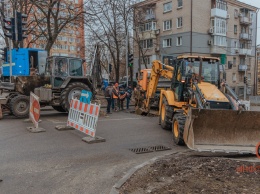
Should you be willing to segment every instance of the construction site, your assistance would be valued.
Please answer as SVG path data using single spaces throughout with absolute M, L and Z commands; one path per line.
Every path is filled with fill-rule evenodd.
M 86 7 L 83 1 L 46 2 L 30 1 L 32 10 L 28 12 L 29 16 L 22 13 L 23 3 L 11 5 L 2 1 L 0 8 L 4 14 L 9 9 L 8 16 L 3 16 L 3 36 L 6 45 L 3 49 L 0 72 L 0 193 L 47 193 L 128 194 L 237 193 L 260 194 L 259 182 L 260 168 L 260 78 L 259 67 L 260 47 L 257 43 L 257 21 L 259 8 L 245 2 L 233 0 L 189 1 L 175 1 L 152 0 L 150 1 L 123 1 L 97 2 L 89 1 Z M 24 28 L 29 20 L 38 19 L 44 16 L 44 20 L 33 21 L 27 26 L 40 25 L 45 20 L 56 27 L 47 24 L 45 36 L 45 46 L 39 47 L 38 42 L 42 46 L 43 34 L 34 41 L 40 28 L 30 31 Z M 58 24 L 68 18 L 68 28 L 58 29 Z M 73 11 L 80 12 L 84 17 L 75 18 Z M 88 29 L 88 39 L 85 39 L 85 29 Z M 59 8 L 63 10 L 61 14 L 55 15 Z M 38 15 L 33 18 L 33 12 L 38 10 Z M 90 41 L 91 45 L 87 48 L 85 41 Z M 107 10 L 100 13 L 98 7 Z M 106 24 L 112 24 L 107 32 Z M 121 15 L 127 10 L 130 15 Z M 123 28 L 126 32 L 117 32 Z M 81 11 L 88 8 L 88 12 Z

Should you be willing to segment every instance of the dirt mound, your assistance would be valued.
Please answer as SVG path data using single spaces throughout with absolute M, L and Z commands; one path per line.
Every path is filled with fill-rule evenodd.
M 148 193 L 166 194 L 189 193 L 249 193 L 251 194 L 256 193 L 260 193 L 259 181 L 260 179 L 260 163 L 254 163 L 238 161 L 225 158 L 209 157 L 204 157 L 181 155 L 173 155 L 165 158 L 143 168 L 138 171 L 124 184 L 120 190 L 120 194 L 128 194 L 133 193 L 137 194 Z

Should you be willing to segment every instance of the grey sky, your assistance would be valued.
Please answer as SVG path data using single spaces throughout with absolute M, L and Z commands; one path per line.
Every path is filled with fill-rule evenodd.
M 259 8 L 260 8 L 260 0 L 238 0 L 240 1 L 256 7 Z M 259 29 L 260 25 L 260 13 L 258 13 L 258 26 L 257 31 L 258 29 L 257 38 L 257 44 L 260 44 L 260 27 Z

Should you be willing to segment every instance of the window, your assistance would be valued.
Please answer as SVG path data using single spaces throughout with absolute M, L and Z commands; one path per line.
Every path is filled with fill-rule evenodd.
M 227 3 L 225 1 L 221 0 L 216 0 L 216 3 L 215 8 L 223 10 L 227 10 Z
M 247 75 L 249 82 L 251 79 L 251 73 L 248 73 Z
M 183 1 L 181 0 L 177 0 L 178 2 L 178 8 L 181 8 L 183 5 Z
M 214 36 L 214 45 L 219 46 L 226 46 L 227 45 L 226 38 L 225 36 Z
M 152 8 L 150 8 L 146 10 L 146 14 L 149 15 L 155 14 L 154 13 L 154 12 Z
M 172 20 L 168 20 L 164 21 L 163 25 L 163 29 L 164 31 L 169 30 L 172 28 Z
M 170 39 L 164 39 L 163 41 L 163 45 L 164 49 L 166 47 L 171 47 L 172 45 L 172 39 L 168 38 Z
M 211 22 L 211 26 L 214 30 L 214 33 L 218 35 L 222 35 L 226 36 L 227 28 L 226 21 L 225 19 L 215 18 L 216 19 L 212 19 Z
M 234 17 L 237 18 L 238 18 L 239 14 L 238 10 L 236 8 L 234 11 Z
M 237 48 L 237 41 L 234 41 L 234 48 Z
M 232 76 L 232 81 L 235 82 L 236 82 L 236 73 L 233 73 Z
M 168 3 L 163 4 L 163 8 L 164 12 L 168 12 L 172 10 L 172 2 L 168 2 Z
M 237 34 L 237 25 L 234 25 L 234 33 Z
M 144 31 L 144 25 L 140 25 L 139 27 L 139 31 L 142 32 Z
M 246 63 L 245 62 L 245 58 L 240 58 L 240 63 L 241 65 L 245 65 Z
M 182 44 L 182 37 L 177 37 L 176 46 L 181 46 Z
M 180 18 L 177 18 L 177 28 L 181 28 L 182 26 L 182 17 L 178 17 Z
M 145 40 L 142 40 L 141 43 L 141 47 L 144 49 L 152 48 L 153 46 L 153 39 L 149 39 Z
M 233 66 L 236 67 L 236 62 L 237 64 L 236 60 L 236 57 L 233 57 Z
M 144 27 L 144 31 L 147 31 L 156 30 L 156 22 L 148 22 L 150 23 L 145 23 Z
M 146 23 L 139 26 L 139 31 L 142 32 L 147 31 L 156 30 L 156 22 L 148 22 L 150 23 Z
M 70 60 L 69 71 L 71 76 L 81 76 L 83 75 L 82 66 L 82 61 L 77 59 L 72 59 L 74 60 Z

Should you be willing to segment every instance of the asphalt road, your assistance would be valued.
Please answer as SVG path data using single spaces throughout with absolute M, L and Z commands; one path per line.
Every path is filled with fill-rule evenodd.
M 67 116 L 68 115 L 46 110 L 42 112 L 40 127 L 45 128 L 46 132 L 37 134 L 28 132 L 25 127 L 32 125 L 11 117 L 6 117 L 0 121 L 0 179 L 4 179 L 0 184 L 0 193 L 76 193 L 99 194 L 109 193 L 112 187 L 129 169 L 146 161 L 154 157 L 174 151 L 183 151 L 188 148 L 173 145 L 171 132 L 163 130 L 158 126 L 158 117 L 144 117 L 124 112 L 120 112 L 114 113 L 107 118 L 103 117 L 99 118 L 97 130 L 97 135 L 106 139 L 105 143 L 87 144 L 80 139 L 85 136 L 81 132 L 75 131 L 59 131 L 55 130 L 55 125 L 61 125 L 66 123 Z M 142 154 L 135 154 L 128 149 L 146 146 L 154 146 L 156 145 L 163 145 L 173 148 L 169 151 L 157 152 Z

